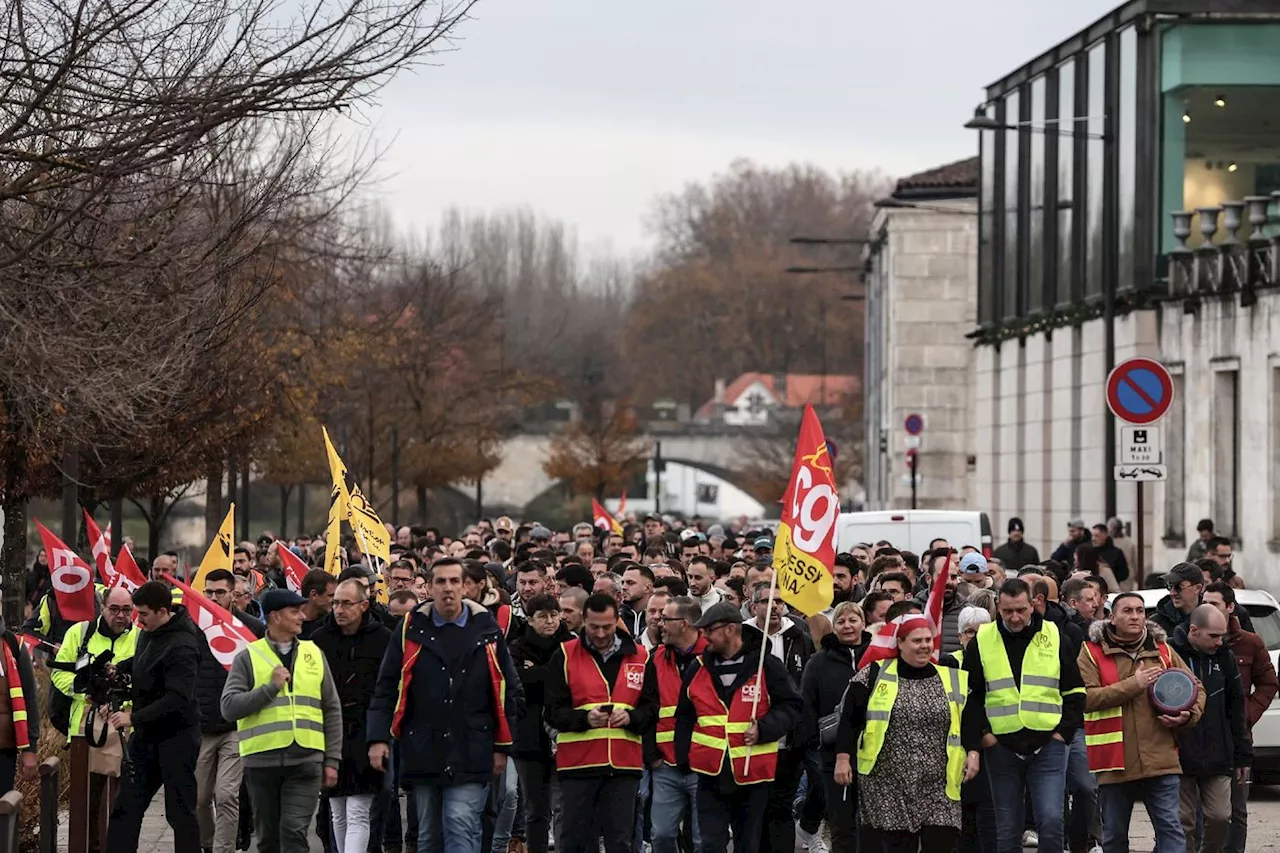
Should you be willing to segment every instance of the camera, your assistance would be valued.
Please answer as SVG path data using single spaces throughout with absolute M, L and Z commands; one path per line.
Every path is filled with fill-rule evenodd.
M 89 706 L 96 708 L 109 708 L 112 712 L 121 710 L 130 699 L 132 690 L 130 674 L 111 665 L 115 653 L 109 650 L 97 655 L 89 655 L 76 664 L 75 691 L 84 695 Z M 93 715 L 85 714 L 85 735 L 92 746 L 99 747 L 104 746 L 109 728 L 104 722 L 100 737 L 95 737 L 93 731 Z

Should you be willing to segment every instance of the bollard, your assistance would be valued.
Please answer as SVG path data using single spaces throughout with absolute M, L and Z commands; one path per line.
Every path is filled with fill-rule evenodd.
M 55 756 L 44 760 L 39 767 L 40 781 L 40 812 L 39 845 L 40 853 L 56 853 L 59 806 L 60 771 L 61 759 Z
M 11 790 L 0 798 L 0 853 L 18 853 L 19 847 L 19 833 L 21 818 L 22 794 L 15 790 Z

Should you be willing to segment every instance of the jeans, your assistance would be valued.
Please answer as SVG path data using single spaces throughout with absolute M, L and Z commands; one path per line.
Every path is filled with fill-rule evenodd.
M 418 785 L 414 789 L 413 795 L 418 811 L 418 853 L 480 853 L 482 846 L 482 814 L 490 786 L 481 782 L 449 786 Z
M 549 756 L 547 761 L 516 759 L 516 765 L 523 794 L 526 817 L 526 837 L 529 853 L 547 853 L 549 836 L 555 836 L 558 850 L 560 846 L 559 835 L 560 823 L 558 819 L 560 810 L 559 790 L 553 765 Z
M 258 853 L 308 853 L 309 846 L 308 832 L 313 816 L 316 812 L 321 788 L 322 765 L 319 761 L 289 766 L 245 767 L 244 775 L 253 803 Z
M 1052 737 L 1041 749 L 1032 755 L 1022 756 L 999 743 L 982 751 L 990 782 L 996 822 L 997 853 L 1022 853 L 1022 836 L 1024 829 L 1024 792 L 1029 791 L 1033 802 L 1041 850 L 1056 851 L 1064 849 L 1064 810 L 1068 745 Z
M 1129 853 L 1129 833 L 1133 807 L 1138 798 L 1143 800 L 1155 835 L 1155 853 L 1186 853 L 1185 835 L 1179 817 L 1180 775 L 1170 775 L 1120 783 L 1099 785 L 1099 801 L 1103 823 L 1103 837 L 1102 844 L 1104 853 Z
M 761 839 L 761 850 L 794 851 L 796 844 L 794 801 L 805 766 L 805 749 L 779 749 L 776 775 L 772 784 L 767 786 L 769 793 Z
M 557 847 L 557 853 L 598 853 L 600 839 L 603 839 L 605 853 L 631 853 L 634 834 L 634 811 L 639 780 L 636 776 L 584 776 L 561 774 L 559 780 L 563 810 L 565 820 L 561 838 L 562 844 Z
M 491 848 L 494 853 L 507 853 L 508 845 L 513 833 L 513 829 L 519 798 L 519 785 L 515 762 L 509 759 L 506 766 L 502 779 L 495 782 L 491 787 L 491 798 L 495 817 Z
M 702 843 L 697 853 L 724 853 L 728 848 L 731 829 L 733 835 L 735 853 L 759 853 L 770 848 L 762 848 L 761 844 L 766 806 L 769 798 L 769 784 L 759 784 L 740 786 L 734 783 L 730 775 L 722 772 L 718 777 L 699 776 L 697 808 Z
M 1248 813 L 1248 799 L 1251 786 L 1247 784 L 1238 784 L 1233 776 L 1232 781 L 1232 810 L 1230 827 L 1224 853 L 1245 853 L 1247 837 Z
M 1231 821 L 1231 776 L 1198 777 L 1185 775 L 1181 777 L 1179 791 L 1179 816 L 1187 842 L 1188 853 L 1197 853 L 1195 844 L 1197 817 L 1203 814 L 1203 849 L 1207 851 L 1221 851 L 1226 843 Z
M 1073 851 L 1088 850 L 1090 836 L 1100 836 L 1096 817 L 1097 779 L 1089 770 L 1084 731 L 1082 727 L 1076 733 L 1070 745 L 1067 769 L 1067 789 L 1071 797 L 1070 819 L 1067 824 L 1067 837 L 1069 849 Z
M 135 734 L 128 744 L 129 756 L 133 765 L 132 774 L 123 774 L 121 790 L 111 817 L 106 846 L 108 853 L 136 853 L 144 815 L 156 792 L 163 786 L 165 790 L 165 816 L 174 833 L 173 853 L 199 853 L 199 825 L 195 815 L 196 803 L 195 769 L 199 751 L 199 734 L 197 730 L 181 732 L 159 742 L 150 742 Z M 262 853 L 276 853 L 261 846 Z
M 337 853 L 366 853 L 370 834 L 370 811 L 375 795 L 357 795 L 355 796 L 335 796 L 329 798 L 334 839 L 334 848 Z
M 239 819 L 242 768 L 238 745 L 238 732 L 234 730 L 221 734 L 203 735 L 196 767 L 197 799 L 197 817 L 200 827 L 201 848 L 211 848 L 214 853 L 234 853 Z
M 697 805 L 698 783 L 698 774 L 694 772 L 682 773 L 677 768 L 664 764 L 650 771 L 651 791 L 651 837 L 652 853 L 677 853 L 681 821 L 688 821 L 691 825 L 694 850 L 702 849 Z

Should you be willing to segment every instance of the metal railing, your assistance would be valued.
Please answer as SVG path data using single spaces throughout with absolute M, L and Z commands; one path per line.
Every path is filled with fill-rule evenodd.
M 12 790 L 0 797 L 0 853 L 17 853 L 19 846 L 19 833 L 21 821 L 21 810 L 23 799 L 21 793 L 16 790 Z

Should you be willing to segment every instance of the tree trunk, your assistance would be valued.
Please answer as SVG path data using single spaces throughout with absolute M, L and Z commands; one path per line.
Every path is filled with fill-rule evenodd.
M 149 508 L 146 519 L 148 526 L 148 559 L 153 562 L 159 556 L 160 534 L 164 519 L 164 496 L 152 496 L 149 500 Z
M 205 513 L 206 529 L 205 539 L 210 542 L 216 537 L 224 513 L 223 500 L 223 468 L 219 465 L 210 468 L 206 477 L 207 484 Z
M 282 540 L 287 540 L 287 532 L 289 501 L 290 496 L 293 486 L 280 485 L 280 500 L 281 504 L 280 513 L 280 528 L 277 534 L 278 538 Z
M 21 499 L 11 499 L 10 494 L 17 494 L 17 488 L 5 492 L 2 509 L 3 515 L 3 546 L 0 552 L 3 568 L 3 616 L 6 624 L 12 626 L 21 625 L 25 618 L 26 588 L 28 569 L 26 562 L 27 520 L 26 501 Z
M 415 488 L 417 507 L 418 523 L 425 525 L 427 522 L 428 500 L 428 496 L 426 487 L 420 485 Z
M 240 540 L 245 541 L 250 538 L 250 498 L 249 494 L 250 486 L 250 465 L 246 461 L 241 468 L 241 503 L 239 515 L 240 521 Z
M 80 527 L 79 496 L 79 452 L 73 448 L 64 452 L 62 462 L 63 477 L 62 498 L 62 525 L 61 536 L 64 542 L 73 550 L 78 550 L 78 532 Z
M 306 501 L 308 486 L 304 483 L 298 486 L 298 493 L 299 497 L 298 506 L 298 536 L 307 532 L 306 515 Z
M 118 559 L 120 551 L 124 546 L 125 535 L 123 528 L 123 499 L 117 497 L 110 500 L 110 521 L 112 537 L 111 555 L 113 560 Z

